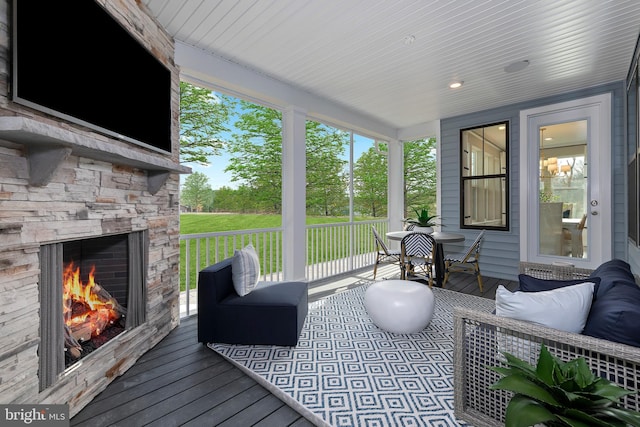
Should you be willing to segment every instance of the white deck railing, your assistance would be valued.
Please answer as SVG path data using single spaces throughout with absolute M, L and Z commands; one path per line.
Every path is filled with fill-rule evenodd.
M 281 280 L 283 276 L 282 243 L 282 228 L 270 228 L 180 235 L 181 258 L 180 262 L 181 304 L 181 316 L 188 316 L 196 311 L 197 273 L 204 268 L 232 256 L 235 249 L 240 249 L 250 243 L 255 247 L 260 258 L 261 280 L 272 281 Z M 372 265 L 375 261 L 375 243 L 371 229 L 372 224 L 383 236 L 388 230 L 388 219 L 316 225 L 307 226 L 307 255 L 306 278 L 311 282 Z
M 375 262 L 375 242 L 371 228 L 373 224 L 382 235 L 388 231 L 388 220 L 383 220 L 315 225 L 307 226 L 307 255 L 306 276 L 309 281 L 319 280 L 371 265 Z

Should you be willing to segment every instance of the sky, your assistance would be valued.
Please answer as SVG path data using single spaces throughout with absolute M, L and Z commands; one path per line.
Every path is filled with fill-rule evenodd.
M 203 165 L 195 163 L 185 163 L 184 165 L 192 168 L 192 172 L 199 172 L 204 174 L 208 177 L 209 183 L 213 189 L 217 189 L 223 186 L 227 186 L 233 188 L 237 188 L 239 183 L 230 181 L 232 177 L 230 172 L 224 172 L 230 158 L 229 154 L 225 152 L 218 156 L 209 156 L 209 165 Z M 181 182 L 183 183 L 185 178 L 189 175 L 181 175 Z

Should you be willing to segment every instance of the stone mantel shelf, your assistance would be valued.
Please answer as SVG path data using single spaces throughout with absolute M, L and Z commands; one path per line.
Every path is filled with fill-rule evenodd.
M 43 186 L 48 183 L 61 163 L 71 154 L 96 160 L 147 170 L 148 189 L 151 194 L 155 194 L 164 184 L 170 173 L 191 173 L 191 169 L 176 163 L 172 160 L 159 155 L 151 155 L 113 144 L 106 140 L 102 140 L 61 128 L 26 117 L 5 116 L 0 118 L 0 138 L 12 142 L 28 146 L 29 180 L 31 185 L 38 186 Z

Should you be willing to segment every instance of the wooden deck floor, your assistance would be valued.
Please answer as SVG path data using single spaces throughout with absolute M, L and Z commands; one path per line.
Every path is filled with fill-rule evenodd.
M 70 426 L 85 426 L 89 427 L 110 426 L 136 427 L 141 426 L 220 426 L 301 427 L 314 425 L 226 360 L 197 341 L 197 314 L 181 320 L 181 324 L 155 347 L 144 355 L 133 367 L 112 383 L 86 407 L 71 419 Z M 338 278 L 310 284 L 309 299 L 313 301 L 361 284 L 372 279 L 372 270 L 364 270 Z M 497 286 L 501 284 L 511 289 L 517 286 L 515 282 L 484 277 L 484 292 L 481 296 L 474 276 L 456 273 L 447 284 L 447 289 L 494 299 Z M 397 277 L 397 266 L 384 266 L 378 270 L 377 279 Z

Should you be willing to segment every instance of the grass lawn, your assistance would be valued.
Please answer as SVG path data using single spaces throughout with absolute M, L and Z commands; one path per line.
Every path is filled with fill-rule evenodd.
M 277 228 L 281 226 L 281 215 L 269 214 L 233 214 L 185 213 L 180 215 L 180 235 L 241 230 Z M 206 265 L 206 257 L 207 243 L 209 252 L 213 259 L 213 254 L 217 252 L 221 260 L 232 255 L 232 241 L 221 239 L 216 243 L 212 238 L 208 243 L 205 239 L 200 239 L 200 250 L 199 257 L 196 256 L 196 240 L 192 241 L 190 245 L 189 268 L 189 280 L 190 288 L 195 288 L 197 272 Z M 282 255 L 280 242 L 265 241 L 261 235 L 251 235 L 251 242 L 260 254 L 267 253 L 267 260 L 273 252 L 274 265 L 280 265 L 280 260 L 276 258 Z M 306 218 L 307 225 L 335 223 L 344 223 L 349 221 L 349 217 L 331 217 L 320 216 Z M 186 290 L 186 242 L 181 242 L 180 255 L 180 276 L 181 290 Z M 323 246 L 322 236 L 313 237 L 314 242 L 309 242 L 310 247 L 318 248 Z M 335 251 L 333 258 L 340 257 L 346 252 L 345 247 Z M 272 266 L 266 265 L 261 265 L 262 270 L 267 272 L 271 271 Z M 355 221 L 364 221 L 378 218 L 358 217 Z M 325 262 L 331 259 L 332 255 L 327 255 Z M 248 239 L 243 244 L 249 244 Z
M 272 228 L 279 227 L 281 223 L 281 215 L 239 214 L 209 214 L 207 213 L 199 214 L 188 213 L 180 215 L 180 235 L 213 232 L 217 232 L 237 230 L 268 228 Z
M 281 215 L 271 214 L 238 214 L 232 213 L 228 214 L 192 213 L 184 213 L 180 215 L 180 235 L 213 232 L 269 228 L 276 228 L 281 226 L 282 219 Z M 350 218 L 344 217 L 308 216 L 306 220 L 307 225 L 348 222 Z M 358 217 L 356 221 L 368 220 L 373 218 Z

